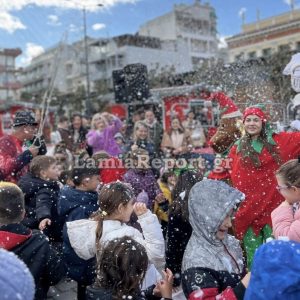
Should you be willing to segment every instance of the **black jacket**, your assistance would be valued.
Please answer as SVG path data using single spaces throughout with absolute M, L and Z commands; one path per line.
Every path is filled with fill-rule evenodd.
M 92 192 L 82 191 L 75 188 L 68 186 L 64 186 L 60 192 L 58 203 L 58 212 L 64 222 L 72 221 L 74 220 L 85 219 L 89 218 L 91 214 L 99 209 L 98 202 L 98 196 L 97 192 Z
M 167 234 L 166 257 L 166 267 L 173 271 L 174 277 L 174 281 L 173 286 L 179 286 L 181 281 L 181 269 L 182 261 L 185 249 L 190 238 L 192 232 L 192 228 L 190 224 L 182 219 L 182 217 L 177 215 L 173 213 L 169 213 L 169 218 Z
M 83 219 L 88 219 L 92 213 L 98 210 L 98 194 L 95 192 L 89 192 L 83 191 L 67 186 L 65 186 L 61 191 L 59 199 L 58 210 L 64 222 L 68 222 Z M 71 245 L 68 237 L 66 224 L 64 224 L 63 231 L 63 255 L 65 263 L 66 263 L 68 276 L 74 280 L 84 285 L 89 285 L 93 283 L 95 278 L 95 271 L 96 259 L 94 258 L 87 260 L 82 259 L 76 254 Z
M 86 150 L 89 155 L 92 156 L 93 153 L 92 148 L 92 147 L 87 144 L 86 140 L 86 136 L 89 130 L 82 126 L 81 126 L 79 130 L 79 136 L 77 140 L 78 141 L 74 141 L 74 137 L 75 131 L 73 126 L 71 126 L 69 130 L 71 136 L 72 144 L 72 152 L 76 152 L 77 150 L 82 149 Z
M 58 254 L 49 244 L 47 237 L 39 231 L 32 230 L 21 224 L 10 224 L 8 225 L 4 225 L 0 227 L 0 247 L 13 252 L 27 265 L 34 278 L 36 286 L 36 294 L 35 299 L 41 300 L 46 299 L 48 290 L 50 285 L 54 285 L 60 281 L 65 274 L 65 269 L 62 260 Z
M 58 183 L 55 181 L 47 181 L 40 178 L 34 176 L 30 173 L 28 173 L 19 180 L 18 185 L 24 193 L 25 197 L 25 203 L 26 215 L 22 223 L 26 226 L 33 229 L 38 229 L 39 222 L 44 219 L 47 218 L 51 219 L 52 223 L 50 227 L 46 229 L 45 233 L 56 241 L 62 241 L 62 227 L 63 225 L 61 219 L 58 215 L 57 208 L 58 197 L 60 189 Z

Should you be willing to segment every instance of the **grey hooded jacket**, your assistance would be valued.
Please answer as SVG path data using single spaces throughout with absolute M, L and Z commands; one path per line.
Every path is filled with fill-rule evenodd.
M 182 266 L 182 272 L 192 268 L 208 268 L 217 271 L 225 271 L 232 273 L 240 274 L 243 269 L 243 261 L 242 250 L 240 246 L 239 241 L 229 234 L 221 241 L 216 238 L 216 233 L 219 227 L 230 211 L 240 202 L 244 199 L 244 194 L 223 182 L 219 181 L 206 179 L 194 185 L 189 194 L 189 220 L 193 230 L 192 234 L 185 251 Z

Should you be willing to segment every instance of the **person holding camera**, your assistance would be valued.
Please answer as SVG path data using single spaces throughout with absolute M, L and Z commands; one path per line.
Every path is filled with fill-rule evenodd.
M 13 126 L 12 134 L 4 136 L 0 138 L 0 180 L 16 183 L 20 178 L 20 177 L 26 173 L 28 168 L 27 166 L 35 156 L 45 154 L 46 147 L 43 141 L 39 138 L 35 138 L 38 124 L 36 121 L 33 113 L 29 111 L 20 111 L 15 113 L 15 116 L 12 127 Z M 25 149 L 26 144 L 29 146 Z

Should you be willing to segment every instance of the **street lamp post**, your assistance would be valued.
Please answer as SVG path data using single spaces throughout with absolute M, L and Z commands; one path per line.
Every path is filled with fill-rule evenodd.
M 89 60 L 88 62 L 89 57 L 88 53 L 87 36 L 86 17 L 86 10 L 84 6 L 82 10 L 83 12 L 83 20 L 84 38 L 84 49 L 85 57 L 86 75 L 86 112 L 87 116 L 90 116 L 91 112 L 90 92 L 90 87 L 89 68 Z
M 86 9 L 84 6 L 82 10 L 83 14 L 83 19 L 84 39 L 84 52 L 85 56 L 86 76 L 86 112 L 87 116 L 91 116 L 92 111 L 90 95 L 90 87 L 89 68 L 89 60 L 87 35 L 86 16 Z M 97 6 L 101 7 L 104 5 L 102 4 L 97 4 Z

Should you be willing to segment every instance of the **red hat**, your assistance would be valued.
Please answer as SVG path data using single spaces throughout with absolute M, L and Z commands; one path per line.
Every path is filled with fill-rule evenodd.
M 245 109 L 243 116 L 243 123 L 248 115 L 255 115 L 259 117 L 263 122 L 265 122 L 267 121 L 267 117 L 263 110 L 263 107 L 258 105 L 256 106 L 252 106 Z
M 217 100 L 218 104 L 219 102 L 221 113 L 221 118 L 231 118 L 242 117 L 242 114 L 238 108 L 234 103 L 232 99 L 221 92 L 219 92 L 211 94 L 210 99 L 213 100 Z

